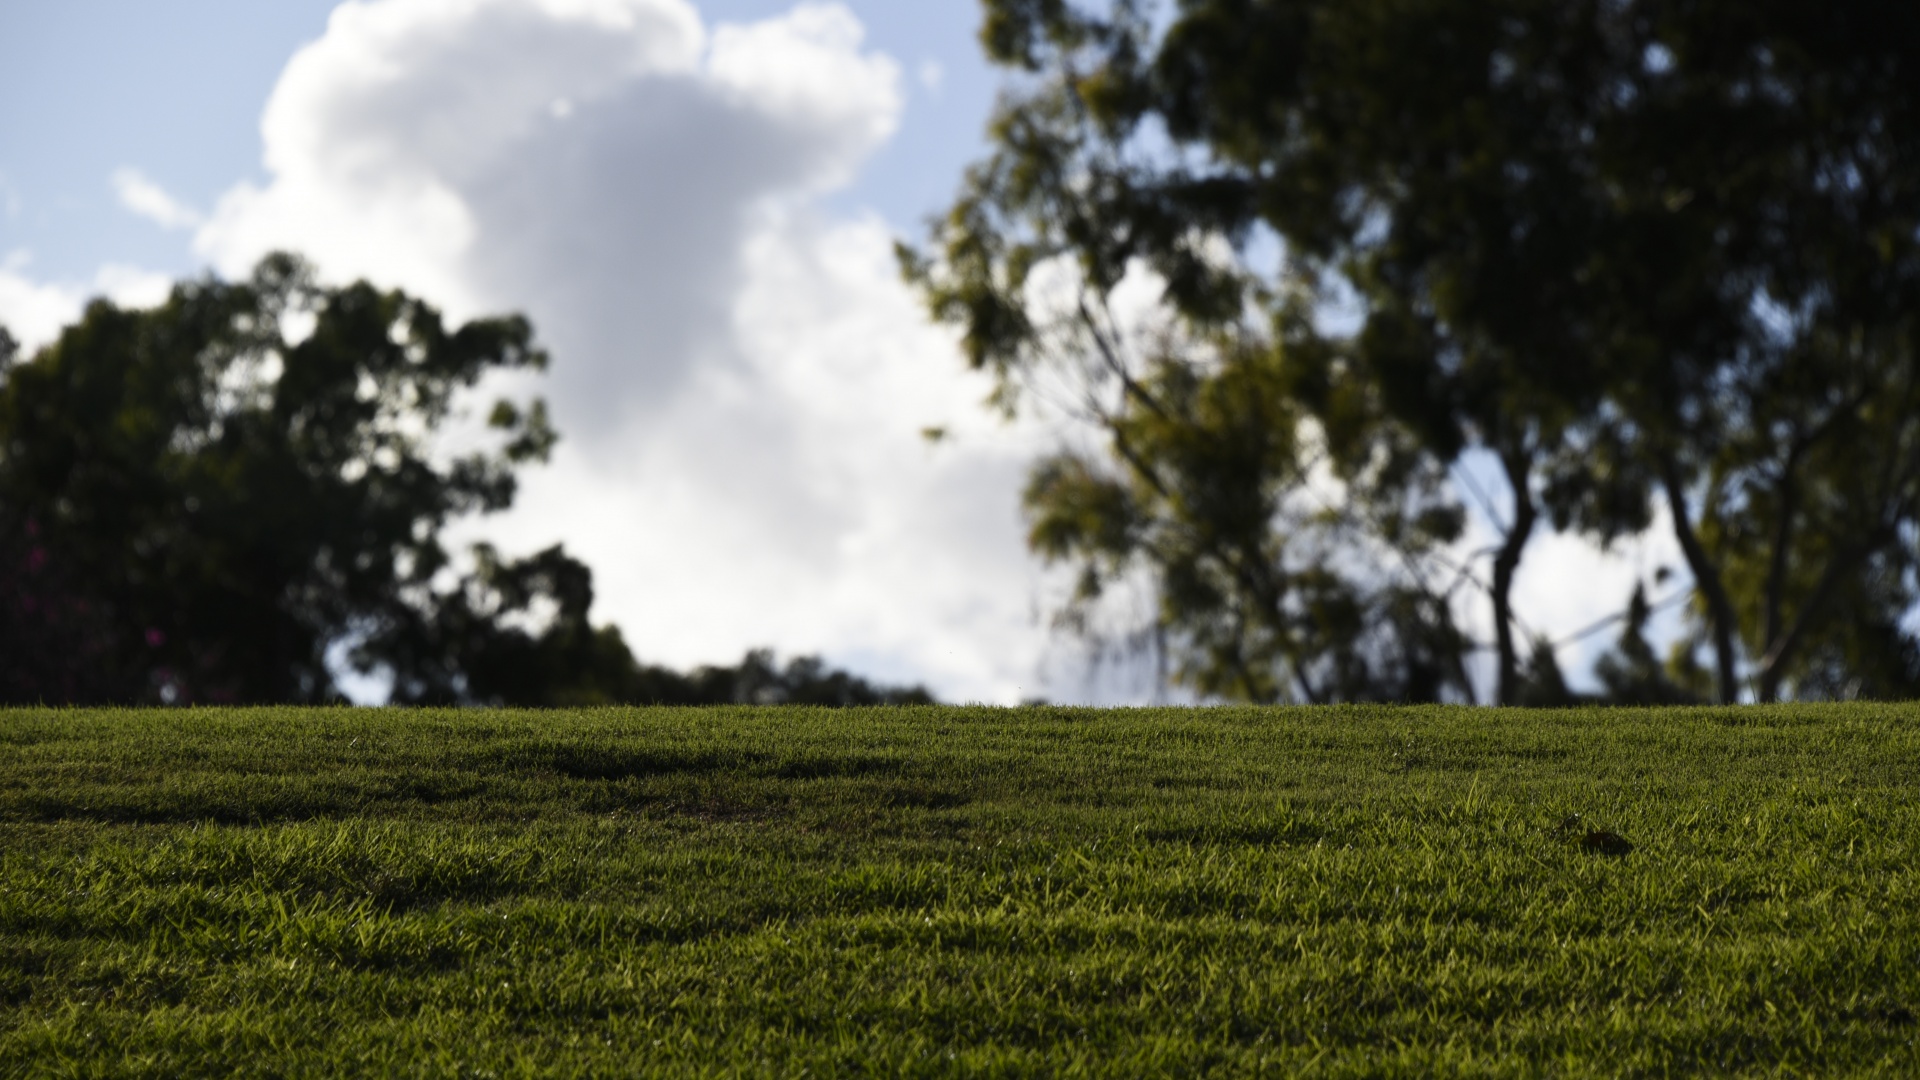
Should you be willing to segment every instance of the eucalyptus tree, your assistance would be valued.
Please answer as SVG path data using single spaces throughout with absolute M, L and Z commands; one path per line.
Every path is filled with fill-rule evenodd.
M 1378 384 L 1336 377 L 1354 350 L 1311 333 L 1311 290 L 1302 282 L 1262 282 L 1232 257 L 1256 217 L 1244 184 L 1184 166 L 1140 131 L 1139 115 L 1115 104 L 1116 71 L 1085 75 L 1075 64 L 1091 57 L 1122 67 L 1147 40 L 1146 25 L 1125 8 L 1111 24 L 1078 19 L 1048 24 L 1052 44 L 1041 51 L 1011 14 L 990 6 L 986 36 L 995 58 L 1043 73 L 998 111 L 992 154 L 972 169 L 928 256 L 903 248 L 903 261 L 938 316 L 959 325 L 969 362 L 997 375 L 996 405 L 1012 411 L 1038 402 L 1092 425 L 1105 449 L 1065 451 L 1036 465 L 1025 495 L 1032 547 L 1050 559 L 1078 563 L 1081 582 L 1065 616 L 1078 626 L 1113 583 L 1145 570 L 1158 596 L 1157 622 L 1183 681 L 1203 692 L 1258 700 L 1470 697 L 1465 661 L 1471 644 L 1453 623 L 1448 583 L 1422 562 L 1459 537 L 1463 515 L 1445 496 L 1444 473 L 1391 412 Z
M 1609 542 L 1667 517 L 1694 577 L 1696 626 L 1715 654 L 1714 692 L 1735 700 L 1744 659 L 1758 697 L 1844 691 L 1847 664 L 1870 691 L 1896 692 L 1920 674 L 1900 618 L 1912 604 L 1916 474 L 1912 315 L 1915 310 L 1920 12 L 1901 5 L 1619 0 L 1185 0 L 1163 20 L 1136 2 L 1081 7 L 1058 0 L 989 0 L 982 37 L 991 57 L 1017 72 L 994 126 L 994 155 L 975 171 L 937 237 L 943 257 L 928 266 L 936 311 L 965 325 L 973 362 L 1022 371 L 1032 311 L 1020 278 L 1035 257 L 1070 252 L 1087 268 L 1149 265 L 1166 281 L 1169 306 L 1196 325 L 1232 324 L 1249 305 L 1266 309 L 1279 416 L 1311 418 L 1338 468 L 1363 477 L 1380 441 L 1416 448 L 1392 478 L 1427 477 L 1474 445 L 1501 463 L 1512 505 L 1490 580 L 1502 700 L 1514 699 L 1521 674 L 1509 591 L 1537 517 Z M 1337 335 L 1301 312 L 1333 294 L 1349 297 L 1357 327 Z M 1431 554 L 1434 536 L 1374 531 L 1403 558 Z M 1424 487 L 1362 482 L 1354 491 L 1377 504 Z M 1280 238 L 1280 270 L 1255 271 L 1263 233 Z

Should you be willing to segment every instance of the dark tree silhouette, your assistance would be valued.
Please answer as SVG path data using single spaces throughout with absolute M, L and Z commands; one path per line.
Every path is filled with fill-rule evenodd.
M 1216 688 L 1285 686 L 1211 675 L 1238 663 L 1277 666 L 1309 697 L 1312 673 L 1336 670 L 1294 583 L 1313 561 L 1298 550 L 1311 531 L 1283 512 L 1311 462 L 1343 481 L 1341 516 L 1375 539 L 1372 574 L 1344 574 L 1345 596 L 1400 576 L 1403 596 L 1419 598 L 1446 533 L 1408 527 L 1448 500 L 1431 479 L 1471 447 L 1500 463 L 1513 506 L 1487 574 L 1502 701 L 1528 694 L 1510 588 L 1537 521 L 1611 541 L 1668 520 L 1694 578 L 1693 635 L 1669 668 L 1683 682 L 1706 647 L 1716 696 L 1832 693 L 1838 657 L 1862 666 L 1849 688 L 1912 685 L 1903 614 L 1915 607 L 1920 471 L 1916 323 L 1920 306 L 1920 8 L 1861 0 L 1822 5 L 1716 0 L 1188 0 L 1158 23 L 1141 3 L 988 0 L 982 37 L 990 57 L 1019 73 L 994 122 L 992 153 L 971 171 L 929 258 L 908 258 L 937 313 L 963 327 L 971 360 L 1017 385 L 1065 351 L 1109 397 L 1088 411 L 1109 437 L 1105 502 L 1054 484 L 1033 509 L 1085 527 L 1036 533 L 1036 546 L 1109 576 L 1120 547 L 1173 597 L 1185 572 L 1152 538 L 1166 526 L 1213 547 L 1206 605 L 1166 604 L 1160 621 L 1192 659 L 1190 678 Z M 1237 507 L 1225 518 L 1179 493 L 1165 504 L 1111 493 L 1155 488 L 1180 440 L 1130 438 L 1131 417 L 1152 415 L 1211 440 L 1157 391 L 1170 365 L 1208 383 L 1246 354 L 1271 372 L 1232 393 L 1262 393 L 1280 455 L 1261 476 L 1274 516 L 1261 546 Z M 1102 305 L 1136 268 L 1156 271 L 1182 333 L 1172 349 L 1128 348 Z M 1028 287 L 1033 268 L 1064 259 L 1078 271 L 1079 300 Z M 1415 669 L 1400 662 L 1328 683 L 1343 697 Z M 1240 465 L 1208 471 L 1215 484 L 1264 491 Z M 1318 304 L 1339 298 L 1352 330 L 1313 317 Z M 1440 641 L 1439 624 L 1415 617 L 1401 638 Z
M 272 255 L 245 282 L 185 281 L 153 310 L 129 310 L 98 300 L 51 345 L 22 362 L 10 336 L 0 339 L 0 703 L 300 703 L 339 699 L 328 653 L 346 645 L 355 666 L 392 675 L 396 702 L 548 705 L 784 699 L 850 704 L 925 698 L 924 691 L 884 690 L 806 659 L 778 672 L 757 652 L 739 667 L 684 676 L 636 663 L 615 628 L 590 626 L 591 571 L 558 548 L 510 561 L 481 545 L 464 573 L 440 540 L 444 526 L 461 515 L 501 510 L 515 497 L 515 468 L 544 459 L 555 439 L 541 401 L 494 403 L 485 446 L 448 461 L 433 448 L 461 393 L 489 373 L 546 365 L 523 318 L 482 319 L 451 329 L 421 300 L 364 284 L 325 288 L 297 258 Z

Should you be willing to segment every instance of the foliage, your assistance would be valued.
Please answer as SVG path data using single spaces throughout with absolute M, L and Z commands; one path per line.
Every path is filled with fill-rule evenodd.
M 1514 508 L 1491 567 L 1501 698 L 1515 700 L 1523 667 L 1507 593 L 1537 518 L 1608 541 L 1646 529 L 1665 508 L 1696 580 L 1699 637 L 1714 648 L 1716 694 L 1733 700 L 1744 666 L 1759 698 L 1828 693 L 1835 656 L 1867 666 L 1856 685 L 1897 692 L 1916 678 L 1900 617 L 1913 608 L 1916 497 L 1920 491 L 1913 318 L 1920 281 L 1920 13 L 1865 1 L 1826 6 L 1434 0 L 1190 0 L 1159 25 L 1138 5 L 990 0 L 983 39 L 992 58 L 1021 72 L 995 123 L 993 155 L 974 170 L 938 236 L 939 260 L 917 264 L 937 313 L 963 325 L 973 362 L 1013 374 L 1030 367 L 1037 320 L 1024 276 L 1045 258 L 1070 255 L 1098 294 L 1140 265 L 1165 280 L 1167 305 L 1196 327 L 1240 321 L 1247 303 L 1272 316 L 1262 338 L 1281 352 L 1294 407 L 1324 429 L 1335 465 L 1375 462 L 1381 445 L 1411 439 L 1434 470 L 1476 446 L 1501 464 Z M 1335 334 L 1299 312 L 1333 296 L 1357 312 L 1357 330 Z M 1266 236 L 1281 245 L 1281 273 L 1256 269 Z M 1353 495 L 1376 506 L 1405 490 L 1366 483 Z
M 17 1075 L 901 1074 L 1260 1075 L 1908 1075 L 1920 1064 L 1920 871 L 1911 855 L 1920 831 L 1920 732 L 1910 708 L 1855 705 L 1719 710 L 1220 709 L 598 710 L 575 713 L 302 710 L 0 713 L 0 1059 Z
M 1400 583 L 1365 589 L 1343 567 L 1342 558 L 1371 539 L 1346 516 L 1299 493 L 1312 484 L 1285 396 L 1271 385 L 1279 374 L 1271 350 L 1248 350 L 1232 354 L 1209 372 L 1172 358 L 1156 357 L 1119 410 L 1101 417 L 1125 470 L 1116 472 L 1088 455 L 1066 453 L 1039 463 L 1024 494 L 1033 548 L 1053 560 L 1083 559 L 1082 577 L 1068 617 L 1082 619 L 1108 586 L 1145 564 L 1157 574 L 1161 619 L 1176 631 L 1181 649 L 1178 678 L 1204 694 L 1258 701 L 1295 697 L 1301 700 L 1437 699 L 1444 688 L 1465 688 L 1464 647 L 1443 607 L 1424 591 Z M 1429 528 L 1449 536 L 1458 523 L 1443 515 Z
M 1596 672 L 1609 700 L 1622 704 L 1653 705 L 1694 704 L 1700 699 L 1673 681 L 1668 670 L 1645 637 L 1645 628 L 1650 615 L 1650 608 L 1644 587 L 1636 585 L 1623 620 L 1623 629 L 1616 651 L 1602 657 L 1596 666 Z
M 105 681 L 112 659 L 105 650 L 113 635 L 110 614 L 90 601 L 44 544 L 37 522 L 29 518 L 18 530 L 0 530 L 0 686 L 13 701 L 58 702 L 85 700 Z
M 481 545 L 463 572 L 441 542 L 442 527 L 460 515 L 505 509 L 515 494 L 515 467 L 543 460 L 556 439 L 542 402 L 494 402 L 479 448 L 448 458 L 444 430 L 461 395 L 490 373 L 545 367 L 524 318 L 481 319 L 450 329 L 432 307 L 399 291 L 321 286 L 296 258 L 274 255 L 245 282 L 185 281 L 156 309 L 128 310 L 97 300 L 55 343 L 20 363 L 8 337 L 0 346 L 0 631 L 0 702 L 320 702 L 338 697 L 327 653 L 349 645 L 354 667 L 391 674 L 398 703 L 548 704 L 731 701 L 761 693 L 853 703 L 924 699 L 924 691 L 890 691 L 804 660 L 780 674 L 758 653 L 740 667 L 685 676 L 637 664 L 614 627 L 591 627 L 592 573 L 558 547 L 515 561 Z
M 522 412 L 505 404 L 492 416 L 505 445 L 440 465 L 430 460 L 427 439 L 448 415 L 455 394 L 491 370 L 544 366 L 524 319 L 481 320 L 449 331 L 433 309 L 413 298 L 364 285 L 325 289 L 294 259 L 275 255 L 243 283 L 201 280 L 178 285 L 164 304 L 149 311 L 124 310 L 99 300 L 49 348 L 11 370 L 0 393 L 0 500 L 11 528 L 35 534 L 68 583 L 110 616 L 110 636 L 98 646 L 108 660 L 77 700 L 317 701 L 335 693 L 324 655 L 331 643 L 365 627 L 406 621 L 414 612 L 408 596 L 427 592 L 450 565 L 438 532 L 456 514 L 506 507 L 513 496 L 512 464 L 542 457 L 553 440 L 540 406 Z M 290 341 L 287 326 L 310 319 L 310 333 Z
M 579 707 L 618 704 L 701 705 L 754 703 L 847 706 L 931 704 L 934 700 L 923 687 L 884 687 L 827 666 L 818 657 L 796 657 L 780 668 L 770 650 L 752 650 L 734 667 L 708 665 L 686 674 L 636 661 L 616 625 L 593 626 L 589 619 L 594 594 L 590 570 L 555 547 L 518 561 L 503 561 L 490 545 L 476 546 L 477 569 L 454 590 L 432 596 L 431 605 L 412 619 L 358 644 L 362 666 L 388 665 L 395 674 L 392 701 L 402 704 L 468 703 L 495 706 Z
M 994 403 L 1010 412 L 1036 402 L 1091 425 L 1105 443 L 1103 460 L 1072 449 L 1037 465 L 1025 493 L 1032 547 L 1050 560 L 1078 563 L 1081 585 L 1064 618 L 1084 629 L 1095 601 L 1115 583 L 1145 571 L 1161 598 L 1156 621 L 1176 656 L 1175 675 L 1197 690 L 1250 700 L 1430 700 L 1473 693 L 1464 673 L 1467 644 L 1448 614 L 1450 586 L 1409 558 L 1398 575 L 1363 554 L 1429 555 L 1458 537 L 1463 517 L 1444 499 L 1443 478 L 1404 429 L 1389 423 L 1375 386 L 1342 378 L 1343 354 L 1315 340 L 1294 349 L 1286 339 L 1307 319 L 1299 291 L 1267 292 L 1233 265 L 1221 236 L 1239 234 L 1248 212 L 1230 188 L 1144 159 L 1071 71 L 1004 105 L 994 124 L 994 153 L 969 171 L 962 195 L 937 231 L 934 258 L 902 247 L 903 268 L 922 288 L 935 316 L 959 325 L 969 362 L 998 376 Z M 1141 282 L 1162 288 L 1172 318 L 1141 317 Z M 1138 36 L 1130 24 L 1091 34 L 1121 57 Z M 1263 331 L 1245 318 L 1251 301 L 1271 302 L 1276 333 Z

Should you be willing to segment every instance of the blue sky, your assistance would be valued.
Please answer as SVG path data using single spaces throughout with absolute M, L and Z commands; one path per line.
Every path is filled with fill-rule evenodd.
M 126 212 L 117 201 L 110 178 L 120 168 L 137 168 L 187 205 L 206 208 L 239 179 L 264 179 L 259 126 L 262 107 L 294 50 L 323 35 L 337 0 L 3 0 L 0 17 L 0 255 L 26 250 L 41 277 L 86 281 L 104 263 L 129 263 L 176 275 L 202 268 L 182 238 Z M 977 0 L 855 0 L 845 4 L 863 22 L 870 46 L 899 60 L 913 88 L 898 134 L 874 154 L 851 186 L 830 196 L 829 206 L 876 209 L 898 228 L 911 229 L 953 193 L 961 168 L 978 150 L 996 79 L 976 48 Z M 789 0 L 701 0 L 697 6 L 708 22 L 749 21 L 790 11 Z

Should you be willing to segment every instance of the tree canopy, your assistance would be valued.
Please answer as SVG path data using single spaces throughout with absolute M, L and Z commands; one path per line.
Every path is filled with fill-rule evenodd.
M 549 705 L 786 700 L 842 705 L 927 699 L 925 691 L 881 688 L 803 657 L 780 671 L 767 653 L 751 653 L 739 668 L 709 668 L 687 675 L 637 663 L 615 627 L 591 625 L 592 572 L 558 547 L 515 561 L 482 544 L 463 562 L 442 543 L 449 521 L 510 506 L 518 467 L 544 460 L 556 439 L 540 400 L 495 400 L 472 449 L 451 455 L 442 436 L 466 393 L 492 372 L 542 369 L 548 361 L 523 317 L 487 318 L 452 328 L 423 300 L 364 284 L 324 287 L 297 258 L 273 255 L 241 283 L 211 277 L 180 283 L 159 307 L 135 311 L 97 300 L 56 341 L 26 360 L 0 331 L 0 701 L 83 703 L 293 703 L 338 700 L 341 664 L 392 676 L 394 702 Z
M 1859 0 L 1819 6 L 1668 0 L 1185 0 L 1164 20 L 1139 3 L 988 0 L 982 43 L 1014 76 L 992 127 L 992 153 L 972 169 L 929 254 L 907 258 L 937 314 L 961 326 L 971 362 L 1001 374 L 1005 405 L 1042 369 L 1072 371 L 1108 453 L 1040 465 L 1028 503 L 1040 552 L 1082 563 L 1090 588 L 1131 566 L 1157 581 L 1161 621 L 1197 687 L 1246 697 L 1315 696 L 1314 673 L 1334 697 L 1431 697 L 1473 644 L 1448 599 L 1464 580 L 1483 588 L 1491 607 L 1499 701 L 1529 701 L 1560 681 L 1549 648 L 1524 648 L 1512 582 L 1538 521 L 1609 543 L 1656 527 L 1671 528 L 1693 577 L 1692 636 L 1662 665 L 1627 646 L 1602 673 L 1639 695 L 1824 696 L 1911 694 L 1920 680 L 1920 649 L 1902 622 L 1915 605 L 1916 496 L 1920 494 L 1914 334 L 1920 271 L 1920 10 Z M 1496 463 L 1510 496 L 1486 573 L 1449 562 L 1462 508 L 1446 477 L 1470 451 Z M 1177 334 L 1133 341 L 1107 313 L 1126 281 L 1153 278 Z M 1168 388 L 1183 380 L 1221 403 L 1209 416 L 1169 407 Z M 1345 664 L 1339 643 L 1363 633 L 1403 644 Z M 1334 521 L 1368 536 L 1331 557 L 1314 533 Z M 1068 265 L 1076 297 L 1034 285 L 1040 267 Z M 1181 494 L 1233 488 L 1261 498 L 1211 501 Z M 1316 493 L 1328 504 L 1316 520 L 1289 510 Z M 1231 436 L 1210 417 L 1230 412 L 1247 419 Z M 1193 604 L 1197 551 L 1208 599 Z M 1250 424 L 1270 451 L 1246 457 Z M 1262 679 L 1230 675 L 1237 666 L 1283 673 Z M 1146 417 L 1170 433 L 1144 440 Z M 1645 623 L 1644 595 L 1624 618 Z

